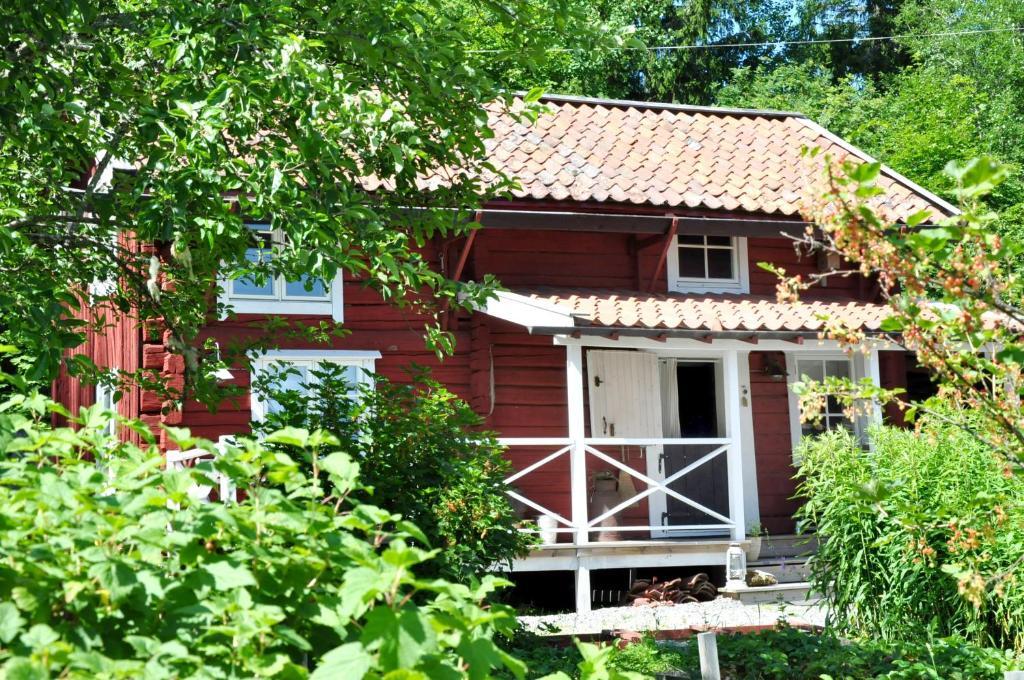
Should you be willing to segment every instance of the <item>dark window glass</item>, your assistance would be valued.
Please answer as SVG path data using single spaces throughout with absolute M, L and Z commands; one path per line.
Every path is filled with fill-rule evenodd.
M 704 243 L 704 237 L 699 235 L 678 235 L 678 241 L 680 244 L 703 245 Z
M 732 254 L 734 252 L 730 249 L 707 249 L 708 274 L 708 278 L 717 279 L 733 279 L 732 262 Z
M 687 278 L 705 278 L 706 276 L 704 261 L 705 250 L 702 248 L 679 248 L 679 276 Z
M 727 247 L 731 246 L 731 237 L 725 236 L 707 236 L 707 244 L 715 246 L 723 246 Z

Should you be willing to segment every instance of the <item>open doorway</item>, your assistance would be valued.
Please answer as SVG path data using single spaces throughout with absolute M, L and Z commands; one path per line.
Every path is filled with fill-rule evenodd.
M 664 359 L 660 365 L 663 433 L 666 438 L 722 438 L 726 436 L 722 366 L 719 360 Z M 700 465 L 670 484 L 669 488 L 699 505 L 727 517 L 729 508 L 727 456 L 723 453 Z M 657 502 L 651 502 L 651 525 L 682 527 L 661 531 L 660 536 L 704 536 L 727 535 L 729 529 L 706 526 L 721 524 L 720 520 L 699 508 L 671 496 L 658 494 Z M 662 481 L 696 462 L 721 446 L 714 444 L 664 445 L 652 475 Z

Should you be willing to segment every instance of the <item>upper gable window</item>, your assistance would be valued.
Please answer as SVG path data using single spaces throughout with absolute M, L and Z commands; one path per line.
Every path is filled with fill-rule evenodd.
M 288 280 L 283 276 L 269 277 L 261 281 L 250 276 L 220 281 L 223 292 L 221 302 L 233 308 L 236 313 L 330 315 L 337 321 L 342 321 L 342 278 L 340 272 L 335 281 L 329 286 L 322 280 L 304 276 L 297 280 Z M 285 242 L 286 237 L 281 229 L 273 230 L 266 224 L 248 224 L 248 228 L 252 231 L 253 242 L 246 252 L 246 260 L 255 263 L 267 263 L 273 258 L 275 247 Z
M 749 293 L 749 285 L 746 238 L 742 237 L 702 235 L 678 235 L 676 247 L 670 249 L 668 267 L 669 290 L 679 292 L 722 293 Z

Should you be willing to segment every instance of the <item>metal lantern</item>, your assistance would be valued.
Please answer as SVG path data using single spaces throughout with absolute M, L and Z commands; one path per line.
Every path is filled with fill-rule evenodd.
M 726 588 L 740 588 L 746 586 L 746 556 L 745 552 L 738 543 L 731 543 L 726 555 L 726 571 L 727 579 Z

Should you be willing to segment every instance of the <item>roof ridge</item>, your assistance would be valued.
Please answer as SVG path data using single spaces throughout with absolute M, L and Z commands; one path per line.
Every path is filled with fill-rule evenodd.
M 951 215 L 959 215 L 961 211 L 958 207 L 949 202 L 878 160 L 870 154 L 846 140 L 814 120 L 802 115 L 803 123 L 808 127 L 838 146 L 857 156 L 865 163 L 880 163 L 882 173 L 898 184 L 944 209 Z
M 770 110 L 692 105 L 672 103 L 590 97 L 552 93 L 541 95 L 540 101 L 599 105 L 620 108 L 651 109 L 723 115 L 781 118 L 806 118 L 805 114 L 798 112 Z M 525 96 L 524 92 L 517 92 L 516 96 Z

